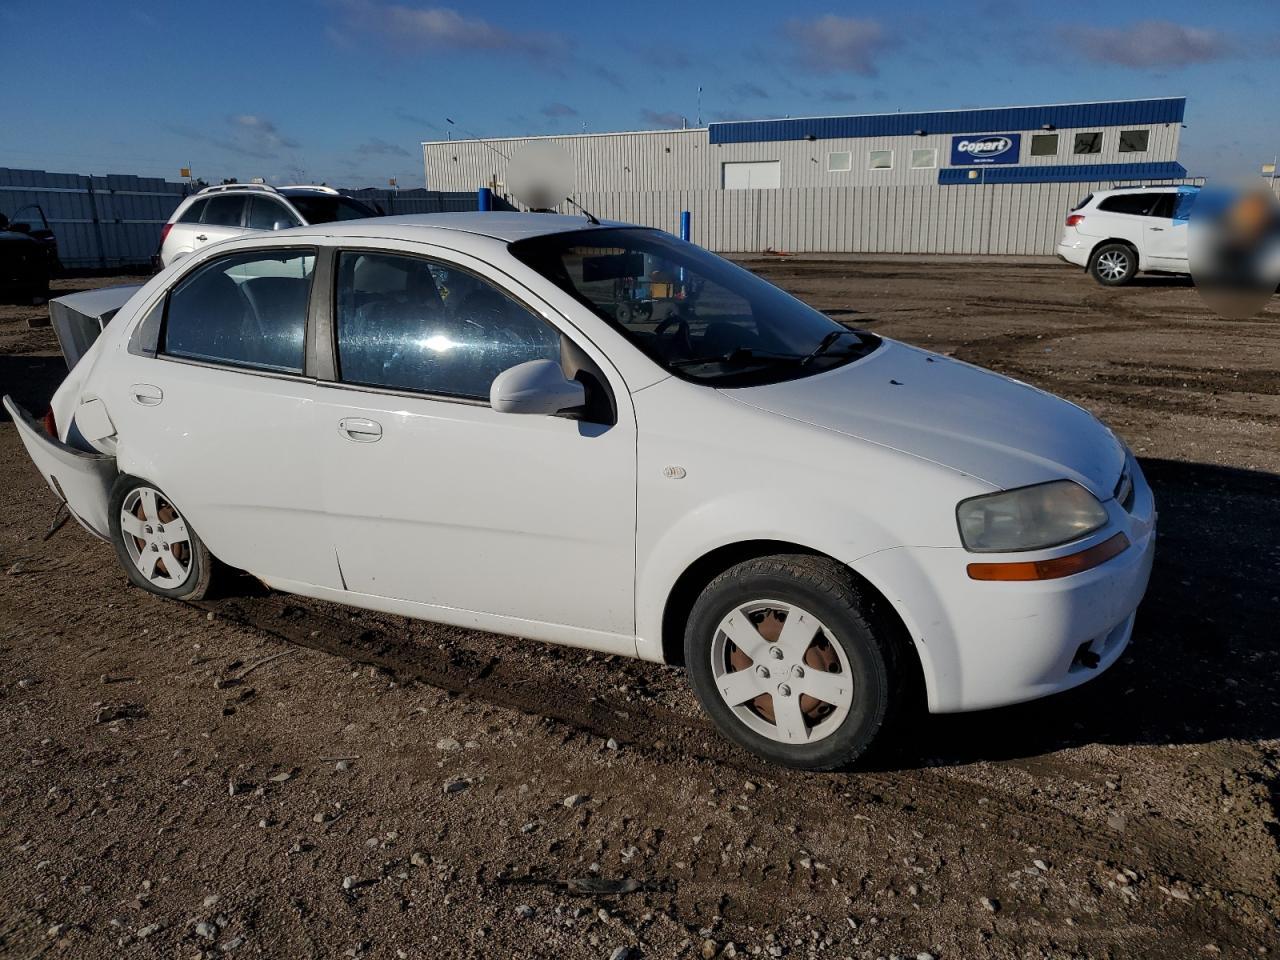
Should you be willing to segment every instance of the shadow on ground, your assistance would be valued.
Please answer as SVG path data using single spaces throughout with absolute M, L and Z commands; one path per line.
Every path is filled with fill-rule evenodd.
M 68 372 L 64 359 L 60 356 L 12 354 L 0 354 L 0 395 L 9 394 L 22 406 L 38 418 L 44 414 L 53 394 Z M 0 422 L 10 420 L 8 413 L 0 406 Z
M 1195 287 L 1194 280 L 1188 275 L 1165 275 L 1155 274 L 1132 277 L 1128 285 L 1135 287 Z

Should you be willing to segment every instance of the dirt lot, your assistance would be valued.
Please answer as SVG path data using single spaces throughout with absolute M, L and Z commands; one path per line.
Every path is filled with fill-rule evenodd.
M 161 601 L 128 586 L 109 549 L 72 524 L 43 542 L 55 504 L 24 456 L 11 423 L 0 423 L 0 812 L 0 955 L 16 957 L 710 957 L 1249 957 L 1280 949 L 1280 596 L 1280 306 L 1247 323 L 1213 319 L 1185 283 L 1152 279 L 1121 291 L 1101 289 L 1075 270 L 1050 263 L 810 259 L 754 264 L 769 277 L 843 320 L 992 367 L 1067 396 L 1102 415 L 1139 453 L 1159 499 L 1163 542 L 1131 650 L 1112 671 L 1078 691 L 1045 702 L 976 715 L 922 719 L 875 769 L 811 776 L 765 767 L 720 740 L 702 718 L 680 671 L 250 591 L 198 606 Z M 0 306 L 0 388 L 40 411 L 63 371 L 52 334 L 24 324 L 38 309 Z

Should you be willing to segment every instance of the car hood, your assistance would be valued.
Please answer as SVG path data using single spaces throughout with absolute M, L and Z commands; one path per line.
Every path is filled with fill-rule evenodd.
M 12 231 L 0 229 L 0 243 L 25 246 L 38 245 L 42 242 L 21 231 Z
M 765 386 L 722 390 L 724 394 L 756 408 L 901 451 L 978 478 L 999 488 L 1008 489 L 1065 477 L 1082 484 L 1102 500 L 1110 499 L 1125 462 L 1125 450 L 1109 429 L 1084 409 L 1029 385 L 971 365 L 886 339 L 881 347 L 863 359 L 814 376 Z

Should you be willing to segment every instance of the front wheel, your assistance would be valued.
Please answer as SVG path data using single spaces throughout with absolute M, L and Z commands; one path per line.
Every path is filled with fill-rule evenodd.
M 711 582 L 695 603 L 685 631 L 685 653 L 692 686 L 703 708 L 726 736 L 765 759 L 796 768 L 820 770 L 845 767 L 867 751 L 884 727 L 898 689 L 893 647 L 886 630 L 868 619 L 868 604 L 850 573 L 832 561 L 799 554 L 752 559 L 730 569 Z
M 186 600 L 200 600 L 207 594 L 213 571 L 213 559 L 206 547 L 170 499 L 152 483 L 129 475 L 120 475 L 113 488 L 109 510 L 111 540 L 119 561 L 134 584 L 160 596 Z
M 1124 243 L 1106 244 L 1095 252 L 1090 263 L 1090 273 L 1099 284 L 1118 286 L 1128 283 L 1137 272 L 1137 256 L 1135 251 Z

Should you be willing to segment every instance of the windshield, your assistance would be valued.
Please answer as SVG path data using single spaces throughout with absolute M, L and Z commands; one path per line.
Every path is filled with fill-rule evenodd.
M 666 370 L 685 379 L 723 386 L 746 386 L 797 378 L 842 364 L 870 352 L 880 341 L 871 334 L 851 331 L 748 271 L 701 248 L 655 229 L 623 228 L 564 232 L 519 241 L 509 246 L 512 254 L 594 311 Z
M 303 216 L 309 224 L 323 223 L 358 219 L 379 216 L 374 209 L 352 198 L 325 194 L 286 194 L 286 198 Z

